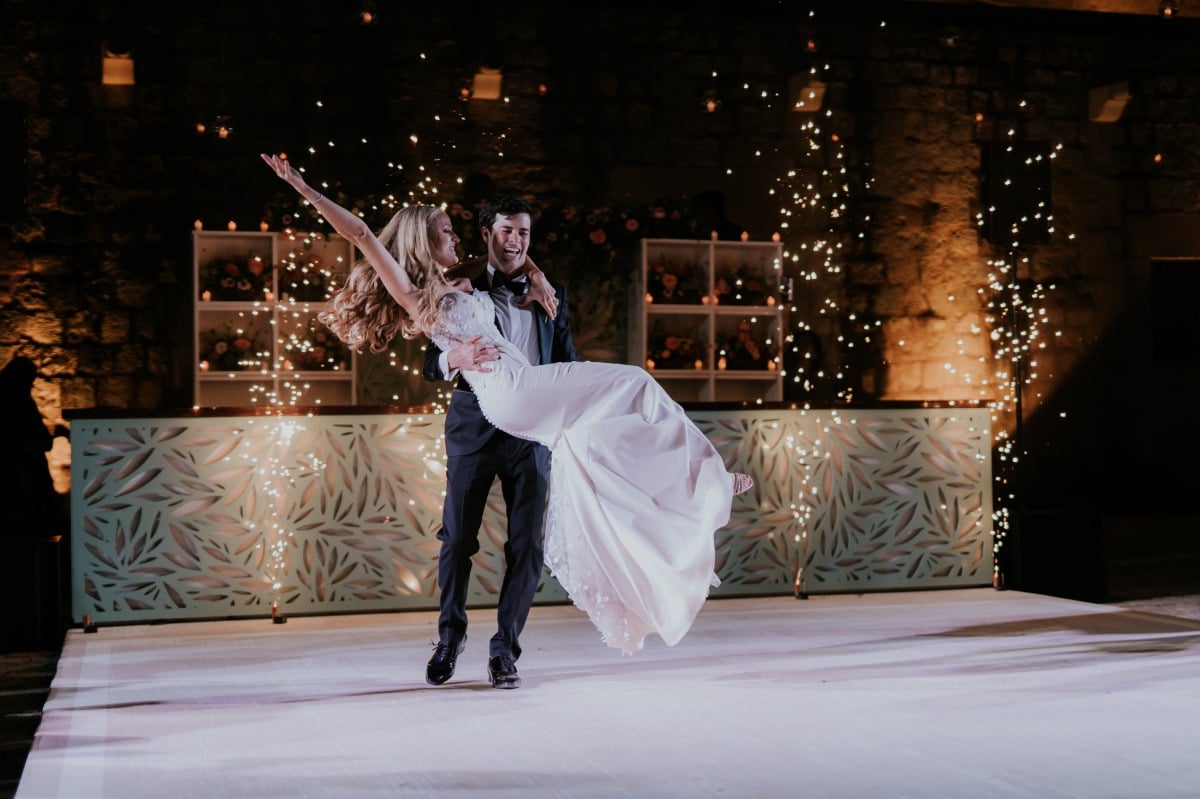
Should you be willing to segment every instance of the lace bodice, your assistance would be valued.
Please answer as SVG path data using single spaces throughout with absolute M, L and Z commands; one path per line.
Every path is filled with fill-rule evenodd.
M 492 372 L 507 371 L 530 364 L 525 355 L 503 336 L 496 325 L 496 310 L 490 295 L 484 292 L 455 292 L 444 294 L 439 301 L 437 317 L 428 335 L 441 350 L 445 351 L 477 335 L 481 335 L 484 341 L 496 346 L 500 354 L 500 360 L 488 363 Z M 485 380 L 488 373 L 475 372 L 463 372 L 473 386 Z
M 488 294 L 481 292 L 470 293 L 454 291 L 443 295 L 438 302 L 438 312 L 433 327 L 429 332 L 430 337 L 438 347 L 445 351 L 476 335 L 483 335 L 485 340 L 498 345 L 503 339 L 495 324 L 495 309 Z

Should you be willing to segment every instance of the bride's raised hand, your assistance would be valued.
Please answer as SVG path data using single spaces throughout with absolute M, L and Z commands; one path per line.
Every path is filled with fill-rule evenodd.
M 259 154 L 264 162 L 271 167 L 277 176 L 299 191 L 308 186 L 301 174 L 291 166 L 287 160 L 277 155 Z
M 518 303 L 519 307 L 524 308 L 535 302 L 541 305 L 550 319 L 554 319 L 557 315 L 558 303 L 557 296 L 548 279 L 530 258 L 526 256 L 525 272 L 529 281 L 529 289 Z

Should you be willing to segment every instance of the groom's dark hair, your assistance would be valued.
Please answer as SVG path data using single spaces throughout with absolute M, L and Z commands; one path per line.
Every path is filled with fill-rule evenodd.
M 509 217 L 521 213 L 529 214 L 532 225 L 535 215 L 532 206 L 522 198 L 514 195 L 499 195 L 486 203 L 480 213 L 479 223 L 481 228 L 491 229 L 497 215 Z

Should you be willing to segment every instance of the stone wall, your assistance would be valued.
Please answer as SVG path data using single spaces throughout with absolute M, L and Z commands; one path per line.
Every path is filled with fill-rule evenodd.
M 761 239 L 780 229 L 779 177 L 803 164 L 811 135 L 786 100 L 789 79 L 815 69 L 828 84 L 821 147 L 837 135 L 850 202 L 838 219 L 793 227 L 784 242 L 793 250 L 824 234 L 843 242 L 841 269 L 801 285 L 796 312 L 820 333 L 830 369 L 861 395 L 900 399 L 990 398 L 1001 394 L 981 294 L 995 249 L 979 234 L 981 147 L 1008 136 L 1063 145 L 1052 171 L 1057 234 L 1030 250 L 1022 275 L 1047 283 L 1048 349 L 1039 352 L 1026 402 L 1026 446 L 1053 474 L 1066 461 L 1093 464 L 1116 451 L 1125 465 L 1155 462 L 1163 448 L 1130 424 L 1164 391 L 1191 390 L 1195 381 L 1186 370 L 1148 373 L 1147 290 L 1150 258 L 1197 255 L 1199 89 L 1193 46 L 1197 21 L 918 3 L 815 5 L 752 2 L 702 15 L 694 3 L 655 4 L 639 11 L 579 8 L 570 15 L 536 6 L 465 20 L 436 8 L 407 11 L 381 5 L 376 23 L 363 26 L 356 4 L 315 0 L 163 4 L 140 16 L 115 4 L 13 0 L 0 11 L 0 102 L 25 114 L 26 212 L 0 224 L 0 362 L 24 353 L 40 364 L 36 396 L 49 422 L 71 407 L 186 407 L 191 386 L 190 241 L 192 222 L 280 225 L 291 201 L 256 160 L 259 151 L 283 150 L 374 215 L 372 203 L 387 192 L 418 197 L 436 182 L 444 199 L 455 200 L 456 179 L 482 169 L 501 187 L 591 207 L 643 209 L 675 203 L 685 211 L 691 194 L 711 187 L 725 192 L 731 215 Z M 100 85 L 100 49 L 105 38 L 130 42 L 138 78 L 134 88 Z M 1127 79 L 1133 97 L 1117 123 L 1088 121 L 1088 90 Z M 463 101 L 459 94 L 477 67 L 501 63 L 507 102 Z M 195 131 L 218 114 L 229 114 L 235 130 L 227 140 Z M 561 277 L 586 284 L 567 264 Z

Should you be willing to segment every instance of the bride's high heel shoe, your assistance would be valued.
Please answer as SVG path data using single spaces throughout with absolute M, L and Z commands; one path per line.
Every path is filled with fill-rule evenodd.
M 732 473 L 733 485 L 733 494 L 736 495 L 744 493 L 752 488 L 754 484 L 753 478 L 747 474 L 739 473 Z

